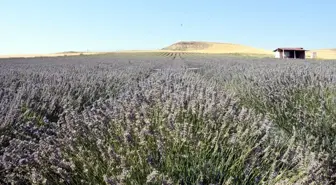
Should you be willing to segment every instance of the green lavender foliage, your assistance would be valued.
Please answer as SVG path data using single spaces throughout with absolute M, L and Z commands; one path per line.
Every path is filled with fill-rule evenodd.
M 335 142 L 336 116 L 335 63 L 328 61 L 277 60 L 273 59 L 253 59 L 223 56 L 177 54 L 172 58 L 155 54 L 146 57 L 111 55 L 25 59 L 2 59 L 0 63 L 0 184 L 238 184 L 333 184 L 336 180 Z

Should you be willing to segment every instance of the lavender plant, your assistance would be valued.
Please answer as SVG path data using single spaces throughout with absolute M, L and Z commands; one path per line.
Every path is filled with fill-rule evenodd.
M 184 54 L 174 55 L 170 58 L 155 53 L 149 56 L 113 55 L 23 59 L 3 59 L 0 64 L 0 184 L 7 184 L 262 184 L 334 184 L 336 179 L 335 146 L 335 64 L 331 62 L 320 63 L 308 61 L 277 61 L 273 59 L 241 59 L 236 57 Z

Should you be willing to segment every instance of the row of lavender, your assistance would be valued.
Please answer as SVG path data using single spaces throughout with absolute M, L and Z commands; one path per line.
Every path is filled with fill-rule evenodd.
M 7 184 L 261 184 L 335 184 L 336 170 L 336 145 L 334 136 L 336 132 L 335 64 L 331 62 L 283 61 L 279 62 L 271 59 L 247 59 L 223 57 L 190 56 L 172 60 L 158 56 L 147 57 L 102 56 L 0 60 L 0 184 Z

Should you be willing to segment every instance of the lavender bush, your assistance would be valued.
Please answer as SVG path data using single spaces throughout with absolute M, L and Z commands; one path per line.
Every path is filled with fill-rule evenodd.
M 1 59 L 0 67 L 0 184 L 180 184 L 334 184 L 336 180 L 335 142 L 336 124 L 336 114 L 335 63 L 328 61 L 288 61 L 269 59 L 244 59 L 235 57 L 187 54 L 163 55 L 158 53 L 135 56 L 122 54 L 114 55 L 24 59 Z

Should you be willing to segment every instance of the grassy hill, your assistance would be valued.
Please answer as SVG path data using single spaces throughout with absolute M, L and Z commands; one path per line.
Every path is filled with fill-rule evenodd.
M 272 51 L 261 49 L 243 45 L 227 43 L 207 42 L 191 41 L 187 41 L 189 42 L 181 41 L 183 42 L 178 42 L 162 49 L 162 50 L 179 51 L 193 52 L 202 53 L 220 53 L 251 54 L 272 55 Z

